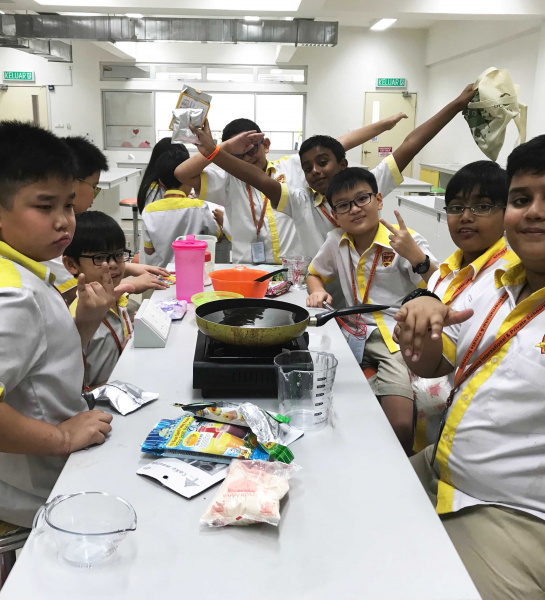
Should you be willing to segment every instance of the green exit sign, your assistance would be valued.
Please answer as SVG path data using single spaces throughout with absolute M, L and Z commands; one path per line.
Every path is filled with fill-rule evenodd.
M 3 77 L 4 81 L 28 81 L 33 82 L 35 79 L 34 72 L 19 71 L 3 71 Z
M 400 88 L 407 88 L 407 82 L 406 78 L 378 78 L 376 87 L 381 88 L 379 87 Z

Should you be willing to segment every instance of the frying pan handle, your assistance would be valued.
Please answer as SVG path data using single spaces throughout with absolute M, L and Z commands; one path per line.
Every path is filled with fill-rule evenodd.
M 317 326 L 321 326 L 333 318 L 341 317 L 356 314 L 360 314 L 384 310 L 391 307 L 385 305 L 365 304 L 342 308 L 331 311 L 320 313 L 310 318 L 310 324 Z

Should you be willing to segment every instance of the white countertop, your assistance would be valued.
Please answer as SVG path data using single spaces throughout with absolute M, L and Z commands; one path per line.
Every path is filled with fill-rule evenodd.
M 120 184 L 125 181 L 129 181 L 130 179 L 138 177 L 141 171 L 139 168 L 111 168 L 105 172 L 101 172 L 99 183 L 99 187 L 106 189 L 110 189 Z
M 464 165 L 460 163 L 420 163 L 420 166 L 428 169 L 437 171 L 452 175 L 458 172 Z
M 101 490 L 122 496 L 135 506 L 139 527 L 123 541 L 111 562 L 90 570 L 80 570 L 60 564 L 52 541 L 47 534 L 31 535 L 0 596 L 1 600 L 81 600 L 98 598 L 142 600 L 161 595 L 187 596 L 197 600 L 238 600 L 251 594 L 264 600 L 341 599 L 402 600 L 477 600 L 479 596 L 361 371 L 335 322 L 309 329 L 311 347 L 334 352 L 339 361 L 334 390 L 336 426 L 307 434 L 291 446 L 297 463 L 304 467 L 292 480 L 288 497 L 281 503 L 282 518 L 278 529 L 268 525 L 201 530 L 199 520 L 218 488 L 188 500 L 134 472 L 152 457 L 140 453 L 140 444 L 160 418 L 177 418 L 182 412 L 170 404 L 200 399 L 200 393 L 192 390 L 192 363 L 197 331 L 192 304 L 182 322 L 173 322 L 166 349 L 134 349 L 130 342 L 112 376 L 160 394 L 160 399 L 125 417 L 114 416 L 113 431 L 106 443 L 72 455 L 52 492 L 52 496 L 83 490 Z M 290 292 L 279 299 L 304 305 L 306 292 Z M 152 301 L 174 295 L 174 288 L 154 294 Z M 277 410 L 276 400 L 255 400 L 259 405 Z
M 404 181 L 397 187 L 402 189 L 405 188 L 418 188 L 419 191 L 427 191 L 431 190 L 432 186 L 431 184 L 420 180 L 408 177 L 404 177 Z

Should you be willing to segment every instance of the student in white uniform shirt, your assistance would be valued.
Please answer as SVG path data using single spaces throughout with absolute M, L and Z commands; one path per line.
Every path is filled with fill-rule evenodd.
M 255 262 L 280 263 L 280 256 L 301 253 L 303 248 L 294 230 L 293 223 L 287 215 L 278 213 L 271 207 L 272 201 L 261 187 L 240 180 L 230 172 L 211 168 L 205 169 L 211 162 L 199 154 L 182 164 L 177 171 L 178 178 L 192 185 L 199 193 L 199 197 L 225 206 L 227 215 L 231 224 L 234 262 Z M 297 153 L 273 162 L 267 160 L 271 140 L 265 138 L 257 124 L 247 119 L 236 119 L 226 126 L 222 134 L 222 145 L 224 150 L 234 146 L 233 154 L 248 164 L 252 165 L 272 180 L 285 185 L 292 191 L 305 185 L 305 180 Z M 401 113 L 392 117 L 342 136 L 340 141 L 346 149 L 350 149 L 395 126 L 405 115 Z M 265 257 L 261 262 L 257 260 L 259 253 Z M 252 243 L 255 251 L 252 257 Z M 284 195 L 289 192 L 285 188 Z
M 83 377 L 82 347 L 86 345 L 117 296 L 133 287 L 122 285 L 116 291 L 106 268 L 100 281 L 87 285 L 83 276 L 77 281 L 80 301 L 76 318 L 72 318 L 61 295 L 54 286 L 50 270 L 42 263 L 57 257 L 71 241 L 75 226 L 73 207 L 76 166 L 73 156 L 66 144 L 50 132 L 26 123 L 4 122 L 0 124 L 0 380 L 5 388 L 5 395 L 0 404 L 0 519 L 16 525 L 29 527 L 38 508 L 46 501 L 69 454 L 93 444 L 103 443 L 111 428 L 112 416 L 101 411 L 90 411 L 81 396 Z
M 436 448 L 432 445 L 411 458 L 411 462 L 482 597 L 495 600 L 537 600 L 545 595 L 545 569 L 543 558 L 545 543 L 545 430 L 544 390 L 545 374 L 545 139 L 542 135 L 515 149 L 507 160 L 509 191 L 504 223 L 508 243 L 521 260 L 486 275 L 469 289 L 455 310 L 433 298 L 421 297 L 407 303 L 396 316 L 396 332 L 406 362 L 413 372 L 423 377 L 434 377 L 453 372 L 455 389 Z
M 124 278 L 126 264 L 130 257 L 130 252 L 126 250 L 126 240 L 122 229 L 113 218 L 99 211 L 92 211 L 76 216 L 76 229 L 72 241 L 63 254 L 63 262 L 67 269 L 76 277 L 83 273 L 88 282 L 98 281 L 101 276 L 102 263 L 107 263 L 112 280 L 115 286 Z M 107 382 L 126 344 L 131 336 L 133 329 L 127 310 L 127 294 L 118 298 L 117 305 L 110 309 L 84 350 L 85 360 L 85 384 L 87 388 L 93 388 Z M 79 299 L 76 298 L 70 307 L 70 312 L 75 316 Z
M 147 263 L 163 267 L 174 261 L 174 253 L 171 245 L 177 237 L 190 234 L 195 235 L 203 234 L 216 236 L 220 240 L 222 235 L 222 230 L 204 201 L 187 197 L 191 190 L 191 186 L 180 182 L 174 175 L 175 168 L 182 162 L 188 159 L 189 155 L 185 147 L 181 148 L 175 145 L 158 159 L 156 167 L 160 183 L 167 189 L 164 198 L 148 204 L 144 210 L 142 235 L 145 254 L 140 257 Z
M 486 160 L 470 163 L 459 170 L 448 183 L 445 195 L 447 222 L 451 237 L 458 249 L 443 262 L 428 282 L 428 289 L 433 292 L 447 305 L 455 309 L 476 282 L 489 273 L 514 261 L 518 257 L 507 247 L 504 235 L 504 214 L 507 201 L 507 174 L 496 162 Z M 435 441 L 444 404 L 452 386 L 447 377 L 432 379 L 425 379 L 414 377 L 412 381 L 417 409 L 414 451 L 418 452 Z
M 382 209 L 382 199 L 374 175 L 364 168 L 346 168 L 332 178 L 327 191 L 327 199 L 340 226 L 330 233 L 309 267 L 307 306 L 320 307 L 324 301 L 332 302 L 331 296 L 325 289 L 325 284 L 338 278 L 348 306 L 367 303 L 385 305 L 391 308 L 365 315 L 367 339 L 361 356 L 357 357 L 363 367 L 371 366 L 378 369 L 371 386 L 404 449 L 409 452 L 412 445 L 413 423 L 413 395 L 407 368 L 395 357 L 399 349 L 391 337 L 395 324 L 393 317 L 405 296 L 418 285 L 424 285 L 437 267 L 427 241 L 417 233 L 407 228 L 396 210 L 399 226 L 394 227 L 379 219 L 378 211 Z
M 276 197 L 270 201 L 278 211 L 291 215 L 303 244 L 305 256 L 314 257 L 325 240 L 327 233 L 338 226 L 325 195 L 331 177 L 348 166 L 345 149 L 337 140 L 328 136 L 316 135 L 304 141 L 299 151 L 300 162 L 306 181 L 300 192 L 285 196 L 279 201 Z M 383 160 L 376 168 L 371 170 L 377 181 L 379 191 L 384 198 L 404 181 L 401 173 L 430 140 L 434 138 L 456 115 L 463 110 L 474 95 L 472 85 L 468 85 L 460 95 L 427 121 L 411 132 L 394 152 Z
M 98 185 L 101 173 L 109 170 L 108 162 L 106 157 L 99 148 L 82 136 L 71 136 L 62 138 L 72 151 L 78 164 L 78 169 L 75 181 L 75 189 L 74 210 L 75 214 L 87 211 L 92 205 L 94 200 L 102 190 Z M 62 256 L 46 263 L 55 277 L 55 285 L 69 302 L 74 298 L 77 281 L 71 273 L 67 271 L 62 262 Z

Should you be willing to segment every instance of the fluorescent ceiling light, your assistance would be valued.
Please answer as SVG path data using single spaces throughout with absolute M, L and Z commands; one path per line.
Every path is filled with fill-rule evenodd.
M 295 20 L 294 19 L 294 17 L 284 17 L 284 20 L 291 21 Z
M 383 18 L 370 27 L 371 30 L 376 31 L 382 31 L 388 28 L 392 25 L 397 21 L 397 19 L 387 18 Z
M 245 21 L 256 22 L 254 21 L 259 21 L 262 19 L 258 16 L 245 16 L 244 19 Z
M 97 13 L 77 12 L 59 12 L 58 14 L 62 16 L 84 17 L 105 16 L 107 16 L 103 13 Z
M 138 19 L 143 18 L 143 14 L 137 13 L 126 13 L 125 15 L 126 17 Z

